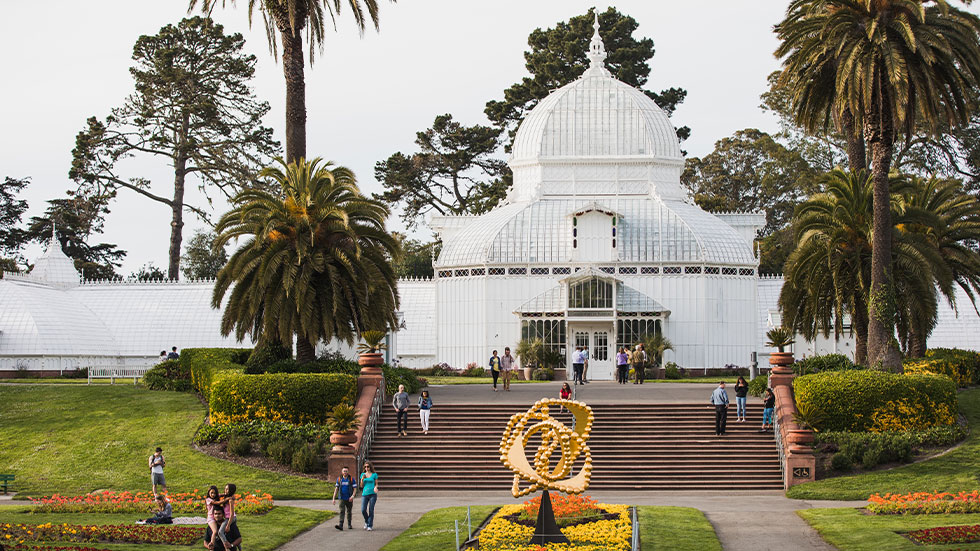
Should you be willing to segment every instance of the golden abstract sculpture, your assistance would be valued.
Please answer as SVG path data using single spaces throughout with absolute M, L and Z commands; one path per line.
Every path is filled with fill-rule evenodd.
M 588 488 L 592 470 L 592 458 L 587 442 L 594 419 L 592 408 L 579 401 L 546 398 L 536 402 L 526 413 L 512 415 L 503 434 L 499 450 L 501 462 L 515 474 L 512 492 L 515 498 L 527 495 L 539 489 L 552 489 L 571 494 L 580 494 Z M 570 428 L 550 415 L 550 408 L 564 406 L 575 416 L 574 428 Z M 533 467 L 528 461 L 525 450 L 530 438 L 540 432 L 541 443 L 534 455 Z M 573 463 L 584 453 L 584 466 L 574 477 L 565 479 L 570 474 Z M 551 460 L 555 450 L 560 450 L 560 457 L 552 469 Z M 530 482 L 530 486 L 522 490 L 520 486 L 521 479 Z

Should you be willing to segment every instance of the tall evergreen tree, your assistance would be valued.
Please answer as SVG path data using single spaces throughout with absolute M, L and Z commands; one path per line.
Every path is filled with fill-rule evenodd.
M 18 179 L 6 176 L 0 190 L 0 257 L 6 260 L 4 270 L 9 271 L 17 265 L 17 258 L 26 238 L 24 230 L 20 225 L 24 214 L 28 208 L 28 201 L 18 198 L 19 194 L 31 183 L 29 178 Z
M 196 184 L 210 200 L 215 189 L 228 198 L 240 189 L 256 185 L 255 174 L 279 148 L 270 129 L 262 126 L 261 119 L 269 110 L 268 104 L 255 99 L 249 84 L 255 69 L 255 56 L 243 54 L 244 40 L 240 34 L 225 35 L 222 26 L 202 17 L 192 17 L 162 28 L 157 35 L 140 37 L 134 45 L 132 74 L 136 90 L 103 121 L 92 116 L 77 137 L 70 176 L 89 194 L 126 189 L 168 207 L 171 212 L 168 275 L 169 279 L 178 279 L 185 208 L 206 219 L 208 215 L 202 206 L 193 206 L 184 201 L 187 184 Z M 173 168 L 173 180 L 168 193 L 155 191 L 160 188 L 140 175 L 125 175 L 125 159 L 141 154 L 163 159 Z
M 214 279 L 222 267 L 227 263 L 228 257 L 227 252 L 224 246 L 218 246 L 216 242 L 217 237 L 214 232 L 206 230 L 197 230 L 187 245 L 182 259 L 181 268 L 184 277 L 191 279 Z

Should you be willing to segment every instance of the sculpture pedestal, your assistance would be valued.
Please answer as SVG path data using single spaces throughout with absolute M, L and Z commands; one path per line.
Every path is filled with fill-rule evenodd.
M 534 532 L 529 544 L 534 545 L 544 545 L 548 543 L 571 543 L 561 532 L 557 524 L 555 519 L 549 491 L 544 489 L 542 496 Z

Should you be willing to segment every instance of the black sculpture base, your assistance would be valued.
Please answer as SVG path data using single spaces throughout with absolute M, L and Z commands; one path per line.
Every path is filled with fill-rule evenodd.
M 561 532 L 556 522 L 550 497 L 549 491 L 545 490 L 542 495 L 541 501 L 535 527 L 535 531 L 529 543 L 532 544 L 542 545 L 548 543 L 571 543 Z

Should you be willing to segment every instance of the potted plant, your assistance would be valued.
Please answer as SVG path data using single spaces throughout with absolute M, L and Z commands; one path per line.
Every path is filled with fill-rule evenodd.
M 384 340 L 387 335 L 384 331 L 369 330 L 361 333 L 360 335 L 362 342 L 358 345 L 357 349 L 359 353 L 358 362 L 362 368 L 361 373 L 379 375 L 381 371 L 380 367 L 384 362 L 384 358 L 381 351 L 387 348 Z
M 330 442 L 336 446 L 340 446 L 347 447 L 356 442 L 357 438 L 355 432 L 360 425 L 360 419 L 357 410 L 351 405 L 342 403 L 335 406 L 328 417 L 327 424 L 327 428 L 331 431 Z
M 522 339 L 515 348 L 515 354 L 520 360 L 523 367 L 524 379 L 529 381 L 532 380 L 532 374 L 534 369 L 540 361 L 544 348 L 544 344 L 542 339 Z
M 766 344 L 768 346 L 777 348 L 779 352 L 771 353 L 769 361 L 774 369 L 785 370 L 794 362 L 793 353 L 784 351 L 785 347 L 792 345 L 794 342 L 794 334 L 792 330 L 783 326 L 779 326 L 769 330 L 766 334 L 768 340 Z

